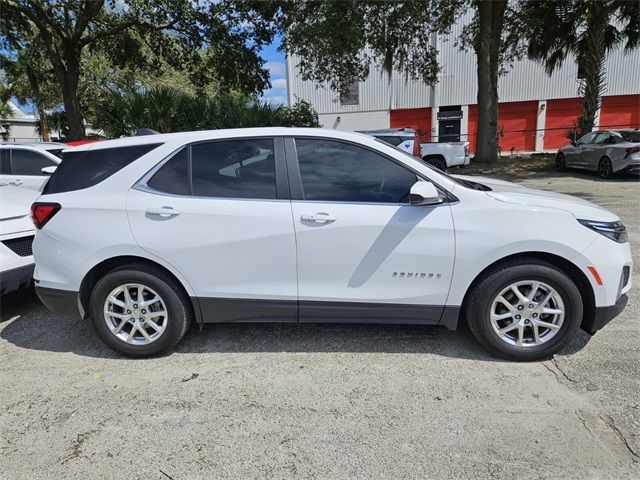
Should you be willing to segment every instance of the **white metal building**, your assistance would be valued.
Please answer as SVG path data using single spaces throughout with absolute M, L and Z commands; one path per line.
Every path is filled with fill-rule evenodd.
M 317 111 L 324 127 L 345 130 L 362 130 L 393 127 L 413 127 L 420 132 L 424 141 L 468 140 L 474 148 L 477 123 L 477 83 L 475 54 L 471 51 L 462 52 L 454 44 L 454 39 L 460 35 L 464 22 L 460 22 L 447 37 L 439 38 L 434 34 L 432 41 L 439 51 L 439 61 L 442 66 L 438 84 L 430 86 L 394 73 L 391 79 L 379 69 L 373 68 L 367 80 L 354 85 L 348 97 L 342 99 L 326 85 L 301 80 L 295 56 L 287 57 L 287 71 L 289 104 L 294 104 L 297 97 L 310 102 Z M 572 127 L 580 112 L 580 100 L 578 96 L 578 71 L 576 63 L 569 59 L 551 76 L 547 75 L 541 64 L 527 59 L 515 63 L 512 69 L 499 79 L 499 143 L 502 151 L 539 151 L 556 148 L 567 143 L 565 135 Z M 609 55 L 606 62 L 607 88 L 597 120 L 600 128 L 615 127 L 640 127 L 640 48 L 627 54 L 620 48 Z

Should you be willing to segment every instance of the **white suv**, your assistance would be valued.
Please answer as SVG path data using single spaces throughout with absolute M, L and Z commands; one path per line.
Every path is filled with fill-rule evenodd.
M 270 321 L 287 322 L 357 322 L 442 325 L 452 330 L 464 317 L 478 340 L 493 353 L 516 360 L 545 359 L 566 344 L 580 327 L 592 334 L 624 309 L 631 280 L 631 255 L 625 229 L 616 215 L 579 198 L 528 189 L 502 181 L 450 177 L 385 143 L 361 134 L 313 129 L 266 128 L 210 131 L 147 136 L 102 142 L 70 150 L 31 210 L 37 230 L 34 246 L 36 265 L 34 276 L 39 297 L 51 311 L 90 317 L 101 338 L 111 347 L 130 356 L 151 356 L 175 347 L 190 323 Z

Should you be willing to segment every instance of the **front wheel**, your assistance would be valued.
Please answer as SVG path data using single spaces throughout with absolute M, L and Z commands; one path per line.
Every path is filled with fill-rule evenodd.
M 551 264 L 535 259 L 525 259 L 502 264 L 499 268 L 487 274 L 474 288 L 465 307 L 467 319 L 470 329 L 481 344 L 494 354 L 511 360 L 522 361 L 531 361 L 549 358 L 567 344 L 575 334 L 582 320 L 583 310 L 582 298 L 574 282 L 563 272 Z
M 190 322 L 191 312 L 188 298 L 176 281 L 163 271 L 144 265 L 128 265 L 114 270 L 106 274 L 94 287 L 90 299 L 90 313 L 95 329 L 103 341 L 114 350 L 131 357 L 149 357 L 163 353 L 173 348 L 185 334 Z
M 556 170 L 559 171 L 565 171 L 566 169 L 566 162 L 564 154 L 560 153 L 559 152 L 556 158 Z

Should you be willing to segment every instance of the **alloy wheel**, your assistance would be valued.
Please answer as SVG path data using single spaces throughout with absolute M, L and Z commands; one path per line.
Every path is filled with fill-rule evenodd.
M 539 281 L 529 280 L 514 283 L 503 289 L 495 298 L 491 306 L 490 317 L 492 327 L 498 338 L 509 345 L 526 348 L 538 346 L 551 340 L 561 329 L 565 315 L 565 307 L 561 296 L 554 288 L 547 284 Z
M 111 291 L 104 302 L 104 319 L 111 333 L 123 342 L 134 345 L 145 345 L 156 341 L 164 332 L 167 326 L 168 314 L 165 302 L 157 292 L 145 285 L 136 283 L 129 283 L 118 286 Z
M 599 175 L 603 178 L 609 178 L 612 174 L 612 166 L 610 160 L 606 159 L 601 160 L 598 170 Z

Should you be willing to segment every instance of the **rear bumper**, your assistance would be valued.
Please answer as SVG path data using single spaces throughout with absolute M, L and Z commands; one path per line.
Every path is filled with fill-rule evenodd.
M 37 295 L 46 308 L 52 312 L 58 314 L 65 315 L 82 316 L 80 309 L 78 292 L 36 286 L 35 289 Z
M 0 272 L 0 294 L 3 295 L 29 286 L 32 281 L 34 268 L 34 264 L 33 264 L 23 266 L 6 271 Z
M 623 173 L 634 174 L 640 174 L 640 162 L 636 162 L 630 164 L 622 170 Z
M 627 305 L 628 299 L 627 295 L 623 293 L 617 301 L 615 305 L 603 307 L 596 307 L 595 314 L 591 320 L 583 322 L 581 328 L 588 333 L 593 335 L 621 313 Z

